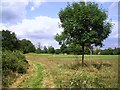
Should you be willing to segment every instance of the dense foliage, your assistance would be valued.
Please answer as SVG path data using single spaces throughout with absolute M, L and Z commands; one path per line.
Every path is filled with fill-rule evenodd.
M 107 13 L 104 9 L 100 8 L 99 7 L 97 3 L 87 2 L 81 2 L 77 3 L 75 2 L 71 4 L 68 4 L 65 8 L 60 10 L 59 15 L 59 16 L 61 23 L 61 27 L 64 29 L 62 33 L 55 36 L 56 41 L 58 41 L 60 45 L 64 45 L 64 44 L 68 45 L 72 43 L 77 44 L 82 47 L 82 64 L 84 64 L 84 50 L 86 46 L 90 46 L 89 47 L 92 45 L 98 46 L 102 46 L 102 44 L 103 40 L 107 38 L 109 35 L 110 34 L 112 25 L 110 21 L 108 20 L 107 19 Z
M 31 42 L 30 40 L 22 39 L 24 40 L 19 40 L 19 50 L 23 52 L 24 53 L 36 52 L 34 51 L 36 50 L 34 46 Z
M 7 50 L 11 50 L 12 51 L 18 49 L 19 48 L 18 44 L 19 46 L 18 42 L 18 38 L 17 40 L 15 33 L 7 30 L 4 30 L 0 31 L 1 33 L 2 31 L 2 38 L 1 36 L 2 40 L 2 49 L 5 50 L 6 49 Z
M 2 44 L 2 50 L 11 50 L 9 51 L 19 50 L 23 52 L 24 53 L 35 52 L 35 48 L 33 44 L 32 44 L 30 40 L 26 40 L 26 39 L 21 40 L 17 39 L 16 34 L 13 32 L 7 30 L 4 30 L 0 31 L 1 33 L 2 31 L 2 38 L 1 36 Z
M 22 74 L 26 73 L 27 69 L 29 65 L 28 62 L 22 54 L 18 51 L 14 51 L 14 52 L 6 50 L 2 52 L 2 77 L 3 75 L 2 82 L 3 86 L 5 86 L 5 87 L 11 84 L 13 80 L 17 77 L 17 74 L 16 73 Z

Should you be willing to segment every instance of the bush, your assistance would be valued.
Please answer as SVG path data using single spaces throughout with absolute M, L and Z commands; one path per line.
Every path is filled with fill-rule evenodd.
M 5 86 L 5 87 L 9 85 L 10 83 L 11 85 L 11 83 L 14 78 L 14 76 L 12 80 L 11 74 L 12 75 L 16 73 L 20 73 L 21 74 L 26 73 L 28 66 L 28 62 L 25 58 L 25 56 L 24 56 L 18 51 L 10 52 L 12 51 L 3 51 L 2 56 L 2 67 L 3 77 L 2 82 L 3 80 L 3 86 Z

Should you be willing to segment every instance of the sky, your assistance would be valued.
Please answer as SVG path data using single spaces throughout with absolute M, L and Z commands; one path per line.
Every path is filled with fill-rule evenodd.
M 9 30 L 16 33 L 17 38 L 21 40 L 22 39 L 26 39 L 30 40 L 35 46 L 37 46 L 39 42 L 41 45 L 42 46 L 46 45 L 47 47 L 50 46 L 55 46 L 53 47 L 57 48 L 61 47 L 59 46 L 57 41 L 55 41 L 54 36 L 58 33 L 60 34 L 63 30 L 63 29 L 59 27 L 60 21 L 58 15 L 58 14 L 60 10 L 65 8 L 67 4 L 67 2 L 79 1 L 81 0 L 56 0 L 58 1 L 52 0 L 48 0 L 50 1 L 44 0 L 19 0 L 21 1 L 13 0 L 1 0 L 0 7 L 0 30 L 4 29 L 5 30 Z M 114 0 L 114 2 L 110 0 L 109 1 L 105 0 L 102 2 L 99 0 L 92 0 L 93 1 L 94 1 L 99 4 L 99 7 L 101 7 L 107 10 L 108 12 L 108 20 L 112 19 L 112 25 L 113 23 L 112 31 L 108 38 L 103 41 L 104 46 L 102 47 L 103 49 L 111 47 L 113 48 L 118 47 L 118 3 L 117 1 L 119 0 Z M 92 1 L 90 0 L 88 1 Z

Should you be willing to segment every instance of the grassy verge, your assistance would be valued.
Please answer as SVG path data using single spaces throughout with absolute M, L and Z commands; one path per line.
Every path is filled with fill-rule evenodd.
M 32 63 L 36 66 L 36 68 L 33 73 L 33 76 L 32 76 L 23 83 L 22 82 L 22 86 L 21 84 L 20 87 L 25 88 L 41 88 L 42 86 L 43 73 L 44 67 L 43 65 L 35 62 Z

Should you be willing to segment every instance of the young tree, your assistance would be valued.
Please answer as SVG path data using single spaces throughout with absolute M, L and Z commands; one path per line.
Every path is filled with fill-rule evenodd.
M 82 48 L 82 65 L 84 65 L 84 47 L 87 46 L 95 45 L 96 46 L 103 46 L 102 41 L 108 37 L 111 31 L 112 23 L 111 25 L 110 19 L 108 22 L 107 17 L 107 13 L 104 9 L 100 8 L 99 7 L 97 3 L 87 2 L 88 3 L 82 2 L 80 2 L 78 3 L 75 2 L 70 5 L 69 3 L 65 9 L 61 9 L 59 13 L 59 17 L 61 22 L 61 26 L 64 30 L 61 34 L 57 34 L 55 37 L 56 41 L 58 41 L 60 45 L 61 44 L 67 44 L 74 43 L 79 44 Z

